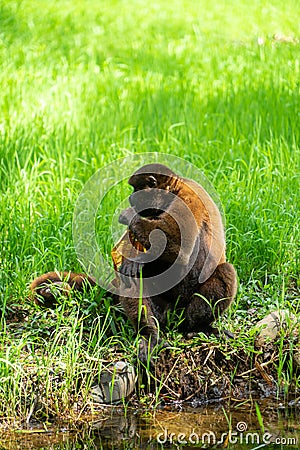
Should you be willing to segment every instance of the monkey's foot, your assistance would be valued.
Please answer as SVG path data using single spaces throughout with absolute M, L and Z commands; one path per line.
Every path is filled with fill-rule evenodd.
M 159 338 L 153 337 L 148 338 L 142 337 L 139 343 L 138 359 L 144 366 L 153 368 L 155 365 L 154 360 L 158 353 L 163 350 L 170 347 L 169 343 Z
M 225 337 L 225 339 L 234 339 L 235 335 L 231 332 L 225 329 L 224 329 L 220 331 L 217 329 L 211 326 L 208 326 L 202 329 L 197 332 L 190 332 L 185 335 L 185 336 L 187 339 L 191 339 L 199 335 L 199 332 L 202 332 L 208 336 L 213 335 L 219 338 Z

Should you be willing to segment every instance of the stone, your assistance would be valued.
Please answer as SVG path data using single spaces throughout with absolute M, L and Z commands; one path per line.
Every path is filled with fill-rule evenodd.
M 254 327 L 258 330 L 258 334 L 255 340 L 255 344 L 258 348 L 270 342 L 274 342 L 279 336 L 282 330 L 287 330 L 291 333 L 298 334 L 297 323 L 297 317 L 288 310 L 276 310 L 268 315 L 257 323 Z
M 123 401 L 125 399 L 135 390 L 136 376 L 134 367 L 125 361 L 118 361 L 102 370 L 100 377 L 100 383 L 92 385 L 90 395 L 93 402 L 109 404 Z

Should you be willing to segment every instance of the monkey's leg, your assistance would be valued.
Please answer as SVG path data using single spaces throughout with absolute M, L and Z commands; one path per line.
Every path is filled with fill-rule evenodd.
M 126 315 L 132 323 L 136 331 L 140 334 L 141 338 L 139 345 L 138 357 L 141 362 L 146 365 L 148 360 L 153 367 L 153 361 L 151 355 L 155 346 L 161 344 L 162 342 L 159 336 L 157 325 L 159 320 L 153 311 L 153 304 L 151 298 L 147 297 L 143 297 L 141 302 L 136 298 L 120 297 L 120 301 L 122 305 Z
M 126 315 L 134 326 L 135 331 L 146 337 L 157 334 L 157 329 L 156 324 L 152 310 L 150 298 L 144 297 L 141 303 L 138 298 L 132 298 L 120 296 L 120 302 L 124 310 Z
M 218 266 L 209 279 L 208 279 L 203 283 L 198 285 L 196 293 L 200 295 L 194 295 L 187 307 L 185 311 L 185 320 L 182 325 L 182 329 L 187 332 L 192 331 L 194 332 L 201 331 L 211 330 L 211 323 L 221 315 L 230 304 L 236 294 L 237 287 L 236 274 L 235 270 L 231 264 L 227 263 L 223 263 Z

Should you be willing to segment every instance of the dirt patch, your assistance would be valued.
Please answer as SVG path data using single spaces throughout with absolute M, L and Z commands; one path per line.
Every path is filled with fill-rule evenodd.
M 242 348 L 236 348 L 229 342 L 224 343 L 218 342 L 204 342 L 193 345 L 183 341 L 184 347 L 180 350 L 175 351 L 165 350 L 159 356 L 150 385 L 153 392 L 160 390 L 160 399 L 167 401 L 191 401 L 198 405 L 214 401 L 219 401 L 229 399 L 239 402 L 252 398 L 276 397 L 284 392 L 284 383 L 278 377 L 278 348 L 270 344 L 259 350 L 250 351 Z M 280 358 L 286 361 L 286 370 L 290 363 L 290 342 L 287 340 L 282 351 L 285 356 Z M 299 391 L 291 380 L 290 391 L 291 396 L 299 395 Z

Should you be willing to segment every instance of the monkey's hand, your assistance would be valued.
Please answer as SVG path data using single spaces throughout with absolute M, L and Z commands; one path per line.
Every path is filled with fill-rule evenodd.
M 134 208 L 130 207 L 125 209 L 120 213 L 119 219 L 119 223 L 123 224 L 124 225 L 129 226 L 133 219 L 137 214 Z
M 120 277 L 125 286 L 126 287 L 130 287 L 132 282 L 136 279 L 140 277 L 140 274 L 144 265 L 143 263 L 126 259 L 124 259 L 119 269 Z
M 138 359 L 143 365 L 153 367 L 155 366 L 154 359 L 161 350 L 165 349 L 170 347 L 169 343 L 153 335 L 148 338 L 142 337 L 139 343 Z

